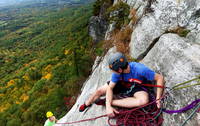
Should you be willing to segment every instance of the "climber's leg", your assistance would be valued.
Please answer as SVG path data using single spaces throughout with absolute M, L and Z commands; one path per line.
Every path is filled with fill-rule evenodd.
M 104 95 L 106 94 L 106 90 L 108 86 L 108 84 L 106 84 L 96 90 L 89 98 L 90 99 L 86 100 L 86 102 L 82 105 L 80 106 L 79 111 L 82 112 L 83 111 L 88 107 L 96 100 L 103 95 Z
M 112 101 L 112 105 L 115 106 L 129 108 L 136 107 L 147 104 L 149 101 L 148 93 L 144 91 L 137 91 L 139 92 L 135 92 L 133 96 L 134 97 L 129 97 L 121 99 L 117 99 Z
M 87 106 L 91 104 L 95 101 L 100 97 L 101 97 L 101 96 L 106 94 L 106 90 L 108 86 L 106 83 L 105 85 L 104 85 L 96 90 L 89 98 L 85 103 Z

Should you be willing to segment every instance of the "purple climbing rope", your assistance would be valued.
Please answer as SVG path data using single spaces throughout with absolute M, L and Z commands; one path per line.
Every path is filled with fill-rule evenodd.
M 163 112 L 170 114 L 177 113 L 181 113 L 185 111 L 189 110 L 195 107 L 200 101 L 200 99 L 198 99 L 194 101 L 190 104 L 186 106 L 185 107 L 178 110 L 168 110 L 164 109 Z

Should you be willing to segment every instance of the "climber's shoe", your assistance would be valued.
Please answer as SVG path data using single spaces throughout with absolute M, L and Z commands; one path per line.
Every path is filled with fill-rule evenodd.
M 79 112 L 83 112 L 86 108 L 91 107 L 91 104 L 87 106 L 85 103 L 83 104 L 79 107 Z
M 106 104 L 105 105 L 106 99 L 105 98 L 103 99 L 97 99 L 95 102 L 96 105 L 100 105 L 105 106 Z

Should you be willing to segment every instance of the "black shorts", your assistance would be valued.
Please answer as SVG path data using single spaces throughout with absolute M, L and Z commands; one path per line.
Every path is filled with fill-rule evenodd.
M 119 81 L 120 82 L 117 82 L 113 90 L 113 94 L 115 94 L 125 96 L 132 97 L 136 92 L 141 91 L 146 91 L 146 89 L 142 86 L 138 84 L 135 83 L 131 83 Z M 107 83 L 109 86 L 110 81 L 108 81 Z

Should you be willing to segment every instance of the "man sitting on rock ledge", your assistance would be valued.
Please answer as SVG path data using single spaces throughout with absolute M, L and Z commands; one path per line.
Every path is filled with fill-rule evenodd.
M 156 81 L 157 85 L 162 86 L 164 86 L 164 81 L 163 76 L 157 73 L 156 73 L 144 65 L 140 63 L 134 62 L 127 62 L 127 60 L 125 56 L 121 53 L 117 52 L 110 56 L 108 63 L 109 63 L 109 67 L 112 71 L 112 74 L 111 81 L 108 82 L 103 86 L 97 89 L 84 104 L 80 106 L 79 111 L 81 112 L 83 111 L 99 98 L 103 95 L 106 95 L 106 109 L 107 115 L 111 117 L 116 116 L 114 115 L 118 113 L 118 111 L 111 106 L 114 106 L 128 108 L 138 107 L 147 104 L 149 101 L 149 95 L 147 91 L 141 84 L 145 83 L 147 81 Z M 157 88 L 156 92 L 157 106 L 159 108 L 161 107 L 161 103 L 160 99 L 162 95 L 163 91 L 163 89 L 161 88 Z M 113 99 L 113 94 L 117 94 L 123 97 L 124 98 L 117 99 Z

